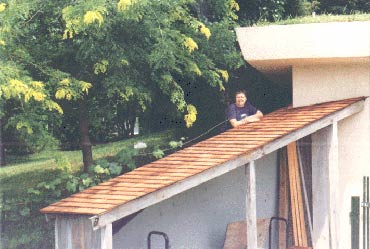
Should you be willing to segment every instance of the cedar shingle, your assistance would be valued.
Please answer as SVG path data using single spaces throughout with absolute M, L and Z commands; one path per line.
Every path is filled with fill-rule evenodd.
M 180 181 L 183 181 L 192 176 L 233 159 L 241 155 L 252 153 L 257 149 L 273 141 L 314 122 L 323 118 L 352 104 L 364 99 L 361 97 L 296 108 L 286 107 L 264 116 L 261 121 L 244 125 L 227 131 L 221 134 L 200 142 L 188 148 L 183 149 L 175 153 L 164 158 L 148 164 L 123 175 L 117 177 L 99 185 L 80 192 L 42 209 L 42 213 L 57 213 L 79 214 L 98 215 L 109 211 L 132 200 L 137 199 Z

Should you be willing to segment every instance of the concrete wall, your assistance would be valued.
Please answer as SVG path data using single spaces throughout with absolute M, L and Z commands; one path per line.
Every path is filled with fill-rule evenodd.
M 293 80 L 293 106 L 296 107 L 310 105 L 318 103 L 362 96 L 370 96 L 370 63 L 363 63 L 361 64 L 314 64 L 302 66 L 293 66 L 292 74 Z
M 362 180 L 363 176 L 370 176 L 370 112 L 369 110 L 370 104 L 369 99 L 366 102 L 366 107 L 364 111 L 339 123 L 338 127 L 339 157 L 339 168 L 340 172 L 339 177 L 339 186 L 338 193 L 342 193 L 339 196 L 339 202 L 340 231 L 341 245 L 340 249 L 350 248 L 350 231 L 349 215 L 351 207 L 350 196 L 360 196 L 362 202 L 362 192 L 363 194 Z
M 171 248 L 182 249 L 213 249 L 222 248 L 224 243 L 226 228 L 228 223 L 245 219 L 246 212 L 245 207 L 246 190 L 245 167 L 241 167 L 224 175 L 196 187 L 173 197 L 160 203 L 147 208 L 120 230 L 113 238 L 113 248 L 118 249 L 136 249 L 147 248 L 146 243 L 147 236 L 149 232 L 155 230 L 164 232 L 169 236 Z M 275 152 L 262 158 L 256 162 L 257 198 L 257 218 L 268 218 L 276 215 L 277 157 L 277 153 Z M 153 236 L 152 244 L 154 248 L 164 248 L 164 244 L 163 239 L 158 236 Z
M 338 195 L 339 217 L 339 249 L 345 249 L 350 248 L 350 219 L 349 215 L 351 206 L 351 196 L 362 196 L 362 177 L 370 174 L 370 103 L 368 98 L 365 102 L 364 110 L 338 123 L 339 177 Z M 293 106 L 303 106 L 323 102 L 348 98 L 370 95 L 370 80 L 369 63 L 365 64 L 343 64 L 331 65 L 325 64 L 319 65 L 293 66 Z M 319 155 L 320 151 L 313 149 L 313 162 L 322 156 Z M 318 138 L 312 146 L 319 146 L 320 140 Z M 312 194 L 321 195 L 320 191 Z

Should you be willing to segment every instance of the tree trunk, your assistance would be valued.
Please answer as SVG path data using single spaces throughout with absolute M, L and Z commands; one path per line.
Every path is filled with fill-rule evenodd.
M 3 120 L 4 122 L 3 118 L 0 118 L 0 166 L 4 166 L 6 165 L 5 156 L 5 145 L 3 141 L 3 124 L 4 126 Z
M 86 96 L 85 96 L 80 100 L 79 105 L 79 126 L 80 132 L 81 144 L 83 159 L 84 169 L 83 167 L 84 172 L 87 172 L 88 168 L 92 163 L 93 162 L 92 153 L 92 145 L 89 137 L 88 120 L 88 115 L 86 103 Z

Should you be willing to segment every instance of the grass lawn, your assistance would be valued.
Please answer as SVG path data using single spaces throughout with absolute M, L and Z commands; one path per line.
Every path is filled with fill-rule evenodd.
M 19 194 L 25 191 L 29 188 L 37 185 L 39 182 L 51 180 L 56 174 L 58 170 L 58 164 L 56 161 L 59 159 L 67 160 L 72 166 L 73 170 L 76 172 L 80 170 L 82 166 L 82 155 L 81 151 L 68 151 L 52 150 L 50 151 L 45 151 L 31 155 L 25 158 L 22 158 L 22 162 L 13 164 L 0 168 L 0 192 L 10 192 L 14 194 Z M 162 148 L 168 147 L 168 142 L 175 139 L 173 131 L 167 131 L 141 136 L 115 142 L 93 146 L 93 156 L 94 160 L 115 156 L 119 151 L 128 146 L 133 147 L 134 143 L 141 141 L 147 143 L 148 147 L 147 151 L 154 147 L 154 145 L 158 145 Z
M 303 17 L 291 18 L 284 20 L 273 22 L 257 22 L 256 26 L 277 25 L 299 24 L 314 23 L 336 22 L 341 22 L 362 21 L 370 21 L 370 14 L 363 14 L 341 15 L 337 15 L 327 14 L 327 15 L 305 16 Z

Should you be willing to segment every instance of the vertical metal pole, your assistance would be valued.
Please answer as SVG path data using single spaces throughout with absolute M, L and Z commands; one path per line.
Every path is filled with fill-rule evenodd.
M 285 223 L 285 249 L 288 249 L 288 241 L 289 237 L 288 236 L 288 223 L 287 219 L 279 217 L 271 217 L 269 224 L 269 238 L 268 249 L 271 249 L 272 235 L 272 224 L 273 220 L 282 221 Z M 278 248 L 281 248 L 279 243 Z
M 352 196 L 351 201 L 351 249 L 359 249 L 359 227 L 359 221 L 360 201 L 360 197 L 358 196 Z
M 362 230 L 363 236 L 362 235 L 363 240 L 363 249 L 366 249 L 366 236 L 365 238 L 366 232 L 366 208 L 364 204 L 362 209 L 363 213 L 363 222 L 362 220 L 363 232 Z M 364 175 L 363 180 L 363 202 L 367 201 L 366 200 L 366 178 Z

